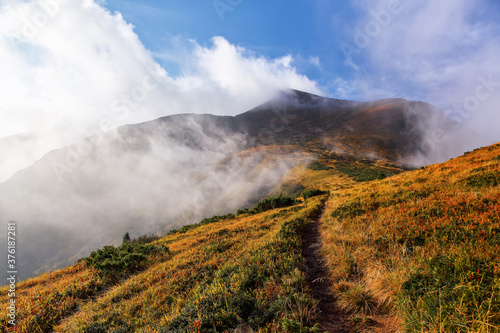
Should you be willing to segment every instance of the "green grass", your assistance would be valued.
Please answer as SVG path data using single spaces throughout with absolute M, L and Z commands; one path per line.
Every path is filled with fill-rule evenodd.
M 500 313 L 500 280 L 495 272 L 495 264 L 485 259 L 473 257 L 459 257 L 452 255 L 450 256 L 437 256 L 427 261 L 422 270 L 411 275 L 409 279 L 403 283 L 399 303 L 406 315 L 405 320 L 405 327 L 408 332 L 417 332 L 439 330 L 445 332 L 479 332 L 484 322 L 497 319 Z M 462 325 L 467 319 L 471 319 L 471 325 L 466 326 Z
M 317 161 L 313 162 L 308 166 L 308 169 L 316 171 L 325 171 L 332 170 L 333 168 L 326 165 Z
M 500 171 L 496 170 L 497 171 L 492 171 L 473 175 L 465 179 L 464 182 L 467 186 L 479 188 L 490 187 L 496 186 L 500 185 Z
M 109 277 L 115 279 L 126 274 L 131 274 L 144 268 L 149 255 L 160 253 L 168 254 L 170 251 L 165 245 L 159 246 L 141 243 L 142 242 L 124 242 L 120 247 L 115 247 L 110 245 L 94 251 L 85 260 L 86 265 Z
M 306 200 L 312 197 L 313 197 L 322 195 L 330 193 L 328 191 L 324 191 L 316 189 L 311 189 L 304 191 L 302 194 L 303 199 Z
M 186 225 L 180 228 L 181 229 L 170 230 L 168 234 L 169 235 L 177 233 L 186 233 L 186 232 L 199 227 L 205 225 L 234 218 L 235 216 L 234 214 L 230 213 L 229 214 L 223 215 L 216 215 L 212 217 L 203 219 L 203 220 L 198 223 L 194 224 Z
M 274 197 L 267 198 L 259 202 L 251 209 L 246 208 L 238 211 L 237 212 L 238 215 L 245 214 L 256 214 L 260 213 L 274 209 L 288 207 L 297 204 L 299 201 L 291 197 L 283 195 L 284 194 L 280 194 Z
M 338 163 L 336 165 L 336 169 L 350 177 L 353 177 L 355 181 L 360 182 L 376 180 L 380 180 L 394 175 L 397 173 L 393 171 L 385 169 L 384 170 L 368 165 L 362 163 L 360 164 L 354 164 Z

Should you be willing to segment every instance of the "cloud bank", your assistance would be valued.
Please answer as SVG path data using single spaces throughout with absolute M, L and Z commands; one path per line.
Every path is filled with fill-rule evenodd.
M 0 165 L 0 181 L 6 180 L 19 169 L 26 167 L 52 149 L 69 144 L 100 131 L 107 131 L 125 123 L 137 123 L 176 113 L 210 113 L 224 115 L 233 115 L 244 111 L 270 98 L 278 89 L 293 88 L 316 93 L 321 92 L 316 83 L 297 73 L 290 55 L 274 59 L 267 58 L 235 45 L 221 37 L 214 37 L 208 47 L 177 37 L 171 37 L 190 51 L 172 48 L 168 57 L 181 71 L 172 75 L 159 65 L 152 53 L 142 44 L 131 25 L 124 20 L 120 13 L 111 13 L 95 0 L 68 0 L 24 1 L 2 0 L 0 4 L 0 92 L 0 155 L 5 157 Z
M 79 149 L 80 144 L 51 152 L 31 167 L 18 173 L 0 186 L 0 212 L 4 221 L 17 221 L 19 238 L 19 275 L 23 279 L 46 270 L 64 267 L 95 249 L 111 243 L 118 244 L 122 235 L 128 231 L 133 237 L 150 233 L 165 235 L 167 231 L 216 215 L 232 213 L 243 207 L 250 207 L 273 189 L 287 172 L 305 157 L 292 151 L 282 153 L 256 149 L 239 153 L 248 144 L 244 134 L 224 128 L 224 118 L 206 115 L 177 115 L 137 125 L 122 127 L 99 138 L 85 139 L 100 141 L 85 158 L 81 158 L 73 169 L 60 175 L 61 179 L 55 174 L 53 168 Z M 0 245 L 5 245 L 6 235 L 1 235 Z

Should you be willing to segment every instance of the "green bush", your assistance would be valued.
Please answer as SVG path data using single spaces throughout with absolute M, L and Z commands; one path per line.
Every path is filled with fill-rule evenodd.
M 360 182 L 366 181 L 379 180 L 384 179 L 393 175 L 397 173 L 391 170 L 383 170 L 373 167 L 365 165 L 359 164 L 361 165 L 354 164 L 338 163 L 336 167 L 341 172 L 345 174 L 350 177 L 353 177 L 355 181 Z
M 201 226 L 217 222 L 224 220 L 235 218 L 235 215 L 231 213 L 224 215 L 218 215 L 208 218 L 206 218 L 199 222 L 199 223 L 187 225 L 184 226 L 179 229 L 171 230 L 168 232 L 168 236 L 169 235 L 177 233 L 185 233 L 190 230 L 197 228 Z
M 148 235 L 142 235 L 137 238 L 132 239 L 131 238 L 130 243 L 135 244 L 148 244 L 160 239 L 160 237 L 156 235 L 152 234 Z
M 324 191 L 316 189 L 311 189 L 304 191 L 302 194 L 303 199 L 306 200 L 309 198 L 316 196 L 317 196 L 329 193 L 328 191 Z
M 126 243 L 131 241 L 131 239 L 129 233 L 130 232 L 126 232 L 123 237 L 122 239 L 122 243 Z
M 256 214 L 264 212 L 270 210 L 280 208 L 288 207 L 293 205 L 299 202 L 299 201 L 293 198 L 288 196 L 284 196 L 282 193 L 274 197 L 267 198 L 259 202 L 255 205 L 253 209 L 244 208 L 237 211 L 237 215 L 248 214 Z
M 280 194 L 277 196 L 265 199 L 256 204 L 256 205 L 253 209 L 254 213 L 259 213 L 278 208 L 288 207 L 298 203 L 298 201 L 290 197 Z
M 316 162 L 312 162 L 308 167 L 308 169 L 316 171 L 325 171 L 333 169 L 333 168 L 321 163 L 314 161 Z
M 159 246 L 148 244 L 125 242 L 120 247 L 116 247 L 109 245 L 92 252 L 89 257 L 85 259 L 86 265 L 95 269 L 102 273 L 111 277 L 117 277 L 123 273 L 132 273 L 143 268 L 143 264 L 148 255 L 155 253 L 170 253 L 169 249 L 165 245 Z
M 243 208 L 245 209 L 238 209 L 237 211 L 237 215 L 248 214 L 252 213 L 251 212 L 251 210 L 247 208 Z

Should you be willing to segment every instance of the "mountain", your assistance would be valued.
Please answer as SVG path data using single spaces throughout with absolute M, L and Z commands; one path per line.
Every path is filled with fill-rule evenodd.
M 397 99 L 390 99 L 364 103 L 326 98 L 298 91 L 284 91 L 268 102 L 235 117 L 187 114 L 175 115 L 140 124 L 123 126 L 118 129 L 48 153 L 30 167 L 20 171 L 0 186 L 0 212 L 5 221 L 17 220 L 20 235 L 18 267 L 22 279 L 45 271 L 68 266 L 97 248 L 110 243 L 119 243 L 121 235 L 128 231 L 134 236 L 150 233 L 165 234 L 168 230 L 192 223 L 213 215 L 227 213 L 255 203 L 273 191 L 298 192 L 300 184 L 284 185 L 280 182 L 291 169 L 300 164 L 306 165 L 319 156 L 339 159 L 369 159 L 378 163 L 375 174 L 382 176 L 401 172 L 399 165 L 420 165 L 443 160 L 478 146 L 485 140 L 473 132 L 446 118 L 440 110 L 428 104 Z M 343 171 L 362 178 L 374 176 L 360 166 L 361 174 L 346 164 Z
M 20 332 L 206 332 L 244 331 L 275 332 L 498 332 L 500 328 L 500 219 L 500 143 L 473 151 L 443 163 L 403 172 L 388 162 L 335 153 L 325 149 L 314 162 L 295 165 L 281 180 L 281 187 L 289 189 L 300 189 L 296 198 L 278 195 L 232 214 L 218 215 L 172 231 L 165 237 L 144 236 L 126 241 L 118 247 L 106 247 L 64 269 L 42 275 L 18 284 L 16 330 Z M 0 306 L 6 309 L 9 303 L 9 286 L 0 290 Z M 287 152 L 290 146 L 266 147 L 270 156 Z M 2 333 L 8 331 L 7 315 L 0 319 Z M 263 148 L 255 148 L 236 154 L 241 157 Z

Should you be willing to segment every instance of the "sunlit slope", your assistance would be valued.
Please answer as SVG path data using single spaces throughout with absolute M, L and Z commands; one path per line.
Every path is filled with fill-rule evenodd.
M 221 331 L 234 328 L 241 324 L 251 325 L 265 331 L 280 330 L 282 326 L 300 324 L 304 327 L 314 324 L 315 302 L 309 295 L 301 268 L 300 231 L 322 207 L 326 196 L 310 198 L 305 202 L 255 215 L 244 215 L 196 228 L 185 233 L 175 233 L 155 242 L 155 246 L 167 245 L 171 253 L 157 254 L 150 257 L 143 271 L 124 277 L 117 281 L 101 277 L 98 272 L 89 268 L 82 262 L 66 269 L 32 279 L 19 284 L 17 302 L 18 310 L 16 332 L 46 332 L 52 329 L 63 332 L 102 332 L 115 330 L 119 332 L 177 332 L 198 331 L 203 328 Z M 3 309 L 7 306 L 5 287 L 1 292 Z M 6 332 L 6 318 L 2 316 L 1 329 Z
M 154 252 L 139 270 L 112 279 L 90 268 L 82 261 L 68 268 L 23 282 L 18 285 L 18 332 L 46 332 L 52 330 L 64 332 L 168 332 L 229 331 L 248 325 L 261 332 L 308 331 L 319 321 L 318 307 L 305 280 L 301 254 L 301 231 L 306 224 L 313 223 L 326 204 L 321 220 L 322 253 L 339 307 L 347 311 L 351 326 L 362 332 L 498 332 L 500 319 L 500 144 L 480 149 L 444 163 L 406 172 L 390 162 L 338 154 L 316 148 L 294 156 L 299 162 L 271 192 L 299 196 L 307 189 L 330 190 L 330 195 L 313 197 L 290 206 L 261 213 L 226 216 L 220 220 L 172 234 L 151 244 L 159 248 L 167 246 L 171 252 Z M 251 168 L 256 169 L 299 151 L 293 146 L 253 148 L 240 154 L 253 154 L 264 148 L 268 153 Z M 0 290 L 1 306 L 7 307 L 7 289 Z M 2 317 L 1 329 L 6 331 L 6 317 Z M 311 163 L 313 151 L 318 159 Z
M 134 236 L 150 233 L 165 235 L 170 229 L 197 222 L 206 217 L 233 212 L 240 208 L 254 204 L 266 196 L 269 192 L 291 168 L 304 159 L 298 147 L 267 147 L 234 152 L 229 151 L 213 155 L 209 152 L 199 152 L 162 142 L 164 150 L 153 156 L 124 149 L 111 158 L 107 154 L 83 160 L 81 167 L 71 173 L 72 180 L 67 182 L 51 181 L 42 175 L 32 174 L 26 179 L 34 181 L 28 185 L 10 184 L 0 197 L 0 215 L 7 220 L 16 220 L 24 246 L 19 246 L 18 253 L 23 259 L 19 264 L 19 278 L 24 279 L 49 271 L 69 266 L 82 257 L 88 256 L 90 252 L 107 244 L 120 242 L 123 234 L 127 231 Z M 181 150 L 177 159 L 167 153 L 173 146 Z M 5 208 L 26 215 L 4 215 Z M 0 267 L 6 269 L 6 261 Z M 105 142 L 99 148 L 105 149 Z
M 339 305 L 353 313 L 353 320 L 369 322 L 375 319 L 383 328 L 374 325 L 368 331 L 387 331 L 399 328 L 411 332 L 499 332 L 500 322 L 500 144 L 480 149 L 444 163 L 397 175 L 384 180 L 358 184 L 350 188 L 333 191 L 325 213 L 322 226 L 323 252 Z

